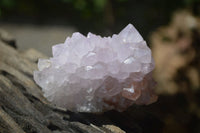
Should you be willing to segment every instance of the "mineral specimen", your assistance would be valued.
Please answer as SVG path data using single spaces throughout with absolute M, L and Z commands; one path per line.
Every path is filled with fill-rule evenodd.
M 151 52 L 146 43 L 133 25 L 130 24 L 122 30 L 118 35 L 114 34 L 112 37 L 101 37 L 88 32 L 87 38 L 78 32 L 72 34 L 72 38 L 68 37 L 63 44 L 54 45 L 52 49 L 53 53 L 53 57 L 49 59 L 39 59 L 38 66 L 39 71 L 34 71 L 34 79 L 38 85 L 42 88 L 45 97 L 50 101 L 54 103 L 58 106 L 66 108 L 72 111 L 85 112 L 101 112 L 113 109 L 120 111 L 123 111 L 133 104 L 149 104 L 156 101 L 157 97 L 153 92 L 153 88 L 155 84 L 151 73 L 154 68 L 154 62 L 152 58 Z

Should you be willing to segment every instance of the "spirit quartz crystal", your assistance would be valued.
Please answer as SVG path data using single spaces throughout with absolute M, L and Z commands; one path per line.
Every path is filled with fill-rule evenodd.
M 139 33 L 132 24 L 128 24 L 119 34 L 115 34 L 111 37 L 103 37 L 90 33 L 88 33 L 87 37 L 77 32 L 73 33 L 72 37 L 68 37 L 64 43 L 55 45 L 52 47 L 53 55 L 50 59 L 39 59 L 38 66 L 38 70 L 34 72 L 34 80 L 42 89 L 46 98 L 50 101 L 58 106 L 77 112 L 102 112 L 114 109 L 118 111 L 123 111 L 133 104 L 140 104 L 138 105 L 154 103 L 158 97 L 154 94 L 153 87 L 155 86 L 155 82 L 152 77 L 152 71 L 154 68 L 154 63 L 150 49 Z

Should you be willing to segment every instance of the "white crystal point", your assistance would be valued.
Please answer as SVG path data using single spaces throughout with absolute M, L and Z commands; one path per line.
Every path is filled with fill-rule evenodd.
M 118 35 L 115 34 L 111 37 L 103 37 L 90 33 L 88 33 L 87 37 L 77 32 L 73 34 L 71 38 L 67 38 L 64 43 L 52 46 L 53 57 L 49 59 L 39 59 L 38 66 L 39 71 L 34 71 L 34 80 L 42 89 L 46 98 L 57 105 L 68 109 L 72 111 L 85 112 L 101 112 L 113 109 L 120 111 L 124 110 L 133 104 L 148 104 L 154 102 L 157 98 L 153 92 L 154 82 L 152 78 L 151 73 L 154 68 L 154 62 L 152 58 L 151 51 L 142 37 L 132 24 L 128 24 Z
M 137 30 L 132 24 L 128 24 L 119 34 L 119 36 L 121 36 L 122 37 L 124 42 L 135 42 L 135 43 L 143 41 L 143 38 L 142 37 Z
M 46 59 L 39 59 L 38 62 L 38 67 L 39 71 L 41 71 L 46 68 L 50 67 L 51 63 L 50 60 Z

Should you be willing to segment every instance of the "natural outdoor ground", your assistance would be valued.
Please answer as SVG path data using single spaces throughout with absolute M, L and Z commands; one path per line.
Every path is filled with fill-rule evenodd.
M 25 50 L 30 48 L 34 48 L 43 53 L 49 56 L 51 56 L 51 46 L 59 43 L 63 43 L 65 40 L 67 36 L 71 36 L 74 31 L 75 33 L 76 29 L 74 27 L 60 26 L 45 25 L 45 26 L 36 25 L 26 24 L 14 24 L 0 23 L 1 30 L 2 29 L 6 31 L 15 38 L 17 45 L 19 50 Z

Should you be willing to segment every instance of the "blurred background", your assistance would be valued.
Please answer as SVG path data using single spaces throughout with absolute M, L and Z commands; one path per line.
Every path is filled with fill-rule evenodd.
M 154 123 L 154 120 L 141 124 L 146 132 L 159 131 L 152 128 L 158 128 L 160 132 L 167 133 L 173 133 L 177 132 L 186 133 L 200 133 L 200 0 L 138 0 L 140 1 L 132 0 L 28 0 L 0 0 L 0 29 L 9 32 L 16 40 L 18 49 L 22 51 L 30 48 L 34 48 L 51 57 L 51 47 L 52 45 L 64 42 L 67 36 L 71 36 L 73 32 L 78 31 L 85 35 L 89 32 L 105 36 L 120 32 L 127 24 L 132 23 L 138 30 L 148 43 L 152 50 L 156 65 L 154 76 L 157 82 L 157 86 L 156 91 L 159 95 L 159 100 L 155 103 L 149 106 L 141 107 L 142 111 L 154 116 L 158 119 L 159 125 L 150 127 L 146 125 Z

